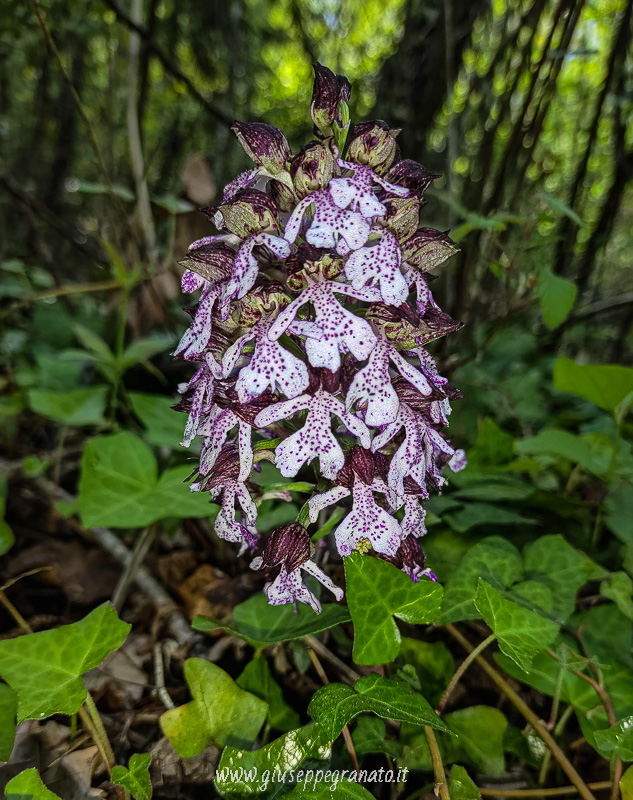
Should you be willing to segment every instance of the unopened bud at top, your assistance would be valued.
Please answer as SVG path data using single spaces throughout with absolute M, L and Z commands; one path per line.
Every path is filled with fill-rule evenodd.
M 343 76 L 337 75 L 323 65 L 316 63 L 314 66 L 315 76 L 311 106 L 311 115 L 315 124 L 324 134 L 329 135 L 332 131 L 333 123 L 337 120 L 342 123 L 343 117 L 347 115 L 347 106 L 351 93 L 351 83 Z

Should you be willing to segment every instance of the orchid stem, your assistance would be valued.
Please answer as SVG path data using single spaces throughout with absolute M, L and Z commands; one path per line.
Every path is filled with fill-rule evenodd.
M 431 757 L 435 779 L 435 794 L 443 800 L 451 800 L 443 763 L 441 755 L 435 734 L 432 728 L 428 726 L 423 726 Z

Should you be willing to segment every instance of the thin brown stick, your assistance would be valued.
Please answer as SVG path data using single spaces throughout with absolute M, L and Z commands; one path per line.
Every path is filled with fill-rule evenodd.
M 360 781 L 360 769 L 357 756 L 349 728 L 346 724 L 342 731 L 342 733 L 352 764 L 357 776 L 357 780 Z M 329 684 L 329 680 L 323 668 L 315 651 L 310 647 L 308 647 L 308 653 L 311 660 L 316 671 L 324 685 Z
M 351 686 L 362 676 L 347 665 L 327 648 L 322 642 L 312 635 L 307 635 L 303 637 L 307 647 L 312 649 L 322 658 L 327 661 L 338 670 L 341 675 Z
M 496 685 L 530 724 L 536 733 L 548 747 L 554 757 L 584 800 L 596 800 L 594 796 L 564 753 L 547 729 L 547 724 L 534 713 L 518 694 L 507 682 L 499 672 L 480 655 L 476 657 L 476 661 Z M 455 627 L 451 624 L 447 624 L 445 628 L 460 644 L 469 654 L 474 648 L 465 636 Z
M 443 800 L 451 800 L 447 780 L 441 755 L 435 734 L 432 728 L 428 726 L 423 726 L 430 752 L 435 780 L 435 795 L 440 797 Z
M 578 794 L 578 789 L 574 786 L 552 788 L 507 790 L 479 787 L 480 794 L 483 796 L 515 798 L 547 797 L 564 796 Z M 587 784 L 588 788 L 594 791 L 600 791 L 610 789 L 612 785 L 610 781 L 603 781 Z
M 495 634 L 492 634 L 484 640 L 465 658 L 456 671 L 450 681 L 440 700 L 436 709 L 437 715 L 441 714 L 446 704 L 457 684 L 468 667 L 485 648 L 496 639 Z

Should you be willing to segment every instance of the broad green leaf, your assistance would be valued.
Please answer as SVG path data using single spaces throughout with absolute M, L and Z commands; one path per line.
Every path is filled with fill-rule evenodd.
M 184 757 L 192 757 L 200 754 L 211 741 L 220 748 L 228 744 L 251 747 L 268 713 L 267 703 L 240 688 L 226 672 L 211 662 L 198 658 L 192 658 L 185 661 L 184 674 L 193 699 L 185 705 L 166 711 L 160 718 L 161 728 L 178 754 Z
M 613 600 L 621 612 L 630 619 L 633 620 L 633 583 L 630 577 L 624 571 L 611 573 L 606 580 L 601 584 L 600 591 L 603 596 L 608 599 Z
M 557 624 L 505 598 L 480 577 L 475 603 L 478 610 L 497 638 L 501 651 L 514 660 L 521 666 L 530 664 L 534 655 L 543 650 L 552 642 L 558 633 L 559 629 Z
M 115 359 L 114 354 L 105 341 L 96 333 L 89 328 L 80 324 L 73 325 L 73 332 L 83 347 L 98 360 L 106 364 L 113 364 Z
M 412 624 L 428 624 L 437 618 L 442 596 L 442 587 L 430 581 L 413 582 L 408 576 L 387 562 L 355 552 L 345 559 L 348 607 L 354 624 L 354 636 L 353 657 L 356 664 L 380 664 L 390 662 L 397 656 L 400 646 L 400 634 L 394 616 Z
M 488 537 L 468 550 L 446 586 L 442 612 L 438 621 L 441 624 L 467 619 L 473 619 L 479 616 L 475 603 L 479 578 L 482 577 L 500 591 L 523 579 L 523 567 L 520 553 L 510 542 L 500 537 Z
M 435 708 L 451 678 L 455 671 L 455 662 L 449 650 L 443 642 L 429 642 L 403 637 L 401 643 L 401 647 L 396 661 L 396 665 L 409 665 L 413 667 L 426 696 Z
M 564 391 L 583 398 L 608 411 L 614 411 L 633 389 L 633 369 L 616 365 L 581 365 L 565 357 L 560 357 L 555 361 L 553 378 L 555 387 L 560 391 Z
M 42 719 L 56 713 L 72 714 L 78 711 L 86 698 L 86 688 L 82 675 L 101 664 L 108 655 L 122 645 L 131 627 L 120 619 L 111 603 L 104 603 L 77 622 L 54 629 L 25 635 L 15 639 L 0 641 L 0 674 L 18 695 L 18 723 L 28 719 Z
M 535 493 L 535 488 L 524 481 L 511 475 L 484 473 L 477 473 L 472 470 L 456 474 L 460 477 L 455 481 L 451 475 L 451 484 L 457 486 L 457 491 L 451 493 L 451 498 L 494 502 L 503 501 L 520 501 L 526 499 Z
M 321 727 L 332 742 L 340 735 L 344 727 L 359 713 L 371 712 L 383 718 L 421 725 L 427 725 L 437 730 L 450 731 L 425 698 L 419 693 L 412 690 L 409 685 L 373 674 L 359 679 L 353 688 L 345 684 L 337 683 L 328 684 L 317 691 L 309 704 L 308 713 Z
M 507 599 L 512 600 L 521 606 L 537 613 L 543 614 L 548 617 L 552 616 L 554 603 L 553 593 L 549 587 L 537 581 L 531 580 L 526 580 L 513 585 L 510 589 L 506 590 L 504 594 Z
M 626 762 L 633 761 L 633 716 L 630 716 L 617 722 L 606 730 L 600 730 L 595 732 L 594 736 L 596 743 L 606 755 L 610 756 L 611 753 L 615 752 Z
M 0 683 L 0 762 L 5 762 L 9 760 L 14 744 L 16 725 L 17 703 L 17 696 L 13 689 L 8 685 L 4 683 Z
M 317 776 L 306 776 L 289 794 L 285 795 L 289 800 L 305 800 L 307 795 L 315 800 L 374 800 L 374 796 L 355 780 L 349 780 L 347 777 L 340 781 L 333 775 L 329 781 L 324 780 L 325 772 L 324 770 L 322 780 L 317 780 Z M 373 770 L 361 770 L 361 777 L 365 771 L 368 781 Z M 398 772 L 397 768 L 392 774 L 394 782 Z
M 135 340 L 127 347 L 119 360 L 119 367 L 123 368 L 127 368 L 137 363 L 146 361 L 152 357 L 160 353 L 164 353 L 168 347 L 172 337 L 154 337 Z
M 87 388 L 70 390 L 59 392 L 32 390 L 28 393 L 29 403 L 32 410 L 47 418 L 64 423 L 70 426 L 97 425 L 103 423 L 108 391 L 108 386 L 94 386 Z
M 492 418 L 488 417 L 483 420 L 479 429 L 476 444 L 468 450 L 468 466 L 464 472 L 467 473 L 473 470 L 496 467 L 502 464 L 506 464 L 512 460 L 514 447 L 514 437 L 502 430 Z M 465 473 L 456 473 L 460 475 Z
M 576 285 L 572 282 L 556 275 L 549 269 L 544 267 L 537 272 L 537 286 L 539 295 L 541 314 L 547 328 L 553 330 L 566 320 L 574 305 L 578 290 Z
M 325 761 L 331 758 L 331 745 L 322 729 L 315 723 L 311 723 L 288 733 L 262 748 L 254 752 L 236 749 L 230 746 L 225 747 L 215 775 L 215 787 L 225 800 L 250 800 L 254 794 L 262 798 L 273 798 L 287 790 L 288 785 L 285 780 L 289 772 L 316 766 L 323 767 Z
M 159 446 L 167 446 L 176 449 L 182 439 L 186 418 L 183 414 L 175 412 L 172 408 L 175 401 L 170 397 L 163 395 L 134 392 L 129 392 L 128 396 L 134 413 L 139 419 L 145 428 L 144 438 L 151 444 Z
M 570 461 L 599 476 L 606 474 L 612 461 L 613 451 L 605 447 L 597 447 L 595 440 L 575 435 L 566 431 L 554 429 L 541 430 L 536 436 L 524 439 L 516 443 L 516 450 L 521 455 L 545 455 L 556 456 Z
M 524 564 L 526 577 L 545 585 L 551 590 L 553 602 L 552 612 L 555 618 L 562 622 L 566 620 L 574 608 L 578 590 L 590 580 L 595 580 L 604 576 L 605 571 L 583 553 L 573 547 L 560 535 L 548 535 L 540 537 L 526 548 L 524 555 Z
M 622 800 L 633 800 L 633 765 L 624 772 L 619 784 L 622 797 Z
M 257 594 L 234 608 L 233 617 L 237 631 L 251 640 L 261 643 L 270 643 L 287 641 L 323 631 L 350 620 L 350 615 L 346 607 L 335 604 L 325 604 L 321 614 L 317 615 L 313 610 L 300 603 L 298 613 L 295 613 L 292 605 L 276 606 L 269 605 L 264 594 Z
M 496 505 L 474 502 L 469 502 L 467 506 L 460 509 L 443 514 L 443 518 L 457 533 L 463 533 L 477 526 L 491 526 L 501 525 L 506 527 L 522 525 L 535 525 L 535 521 L 523 515 Z
M 114 435 L 89 439 L 84 449 L 79 487 L 79 504 L 82 521 L 86 527 L 105 526 L 117 528 L 143 527 L 157 520 L 168 517 L 208 517 L 217 512 L 217 506 L 210 504 L 208 493 L 191 493 L 183 483 L 191 469 L 186 465 L 169 469 L 159 477 L 157 463 L 151 450 L 141 439 L 127 432 L 121 432 Z
M 455 764 L 451 768 L 448 786 L 451 800 L 477 800 L 481 796 L 478 788 L 468 774 L 465 768 L 459 765 Z
M 50 791 L 43 783 L 36 769 L 30 768 L 18 774 L 8 782 L 5 788 L 5 800 L 61 800 L 59 796 Z
M 400 756 L 402 748 L 398 742 L 393 741 L 386 739 L 386 726 L 382 719 L 375 717 L 363 716 L 358 719 L 354 730 L 352 736 L 355 749 L 358 755 L 384 753 L 396 759 Z
M 133 754 L 130 758 L 128 768 L 120 765 L 116 765 L 112 768 L 111 775 L 112 782 L 127 789 L 135 800 L 151 800 L 152 794 L 152 787 L 149 773 L 149 769 L 151 758 L 150 754 L 145 753 L 143 754 Z
M 496 709 L 488 706 L 470 706 L 470 707 L 444 715 L 444 720 L 455 735 L 451 736 L 441 732 L 436 734 L 439 747 L 445 764 L 464 763 L 487 775 L 501 775 L 505 770 L 503 741 L 507 726 L 507 721 L 503 713 Z M 404 748 L 399 766 L 406 766 L 412 769 L 431 771 L 432 765 L 426 737 L 422 728 L 404 723 L 401 730 L 401 742 Z
M 262 657 L 252 659 L 236 680 L 237 685 L 242 689 L 260 698 L 268 704 L 268 711 L 267 722 L 275 729 L 284 732 L 300 727 L 300 719 L 298 713 L 288 705 L 284 699 L 281 688 L 272 675 L 266 659 Z
M 605 502 L 605 523 L 613 533 L 617 536 L 619 540 L 625 544 L 633 543 L 633 521 L 631 517 L 630 509 L 633 508 L 633 484 L 627 482 L 623 482 L 615 488 L 607 498 Z

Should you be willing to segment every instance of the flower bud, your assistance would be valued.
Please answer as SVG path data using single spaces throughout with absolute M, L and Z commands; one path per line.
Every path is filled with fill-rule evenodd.
M 337 176 L 339 172 L 332 146 L 333 142 L 332 138 L 328 138 L 320 142 L 313 141 L 304 146 L 291 162 L 290 171 L 296 194 L 300 199 L 317 190 L 328 186 L 330 179 Z
M 339 472 L 336 479 L 336 483 L 342 485 L 351 490 L 356 474 L 365 484 L 370 485 L 373 481 L 376 470 L 376 457 L 372 452 L 356 444 L 346 455 L 345 463 Z
M 415 267 L 421 272 L 425 273 L 439 266 L 458 251 L 455 245 L 446 232 L 428 228 L 421 228 L 401 244 L 403 262 Z
M 262 557 L 264 566 L 271 567 L 284 564 L 288 573 L 292 572 L 303 564 L 311 557 L 311 544 L 310 537 L 306 529 L 300 524 L 295 522 L 280 527 L 271 532 L 265 544 Z
M 280 282 L 259 279 L 254 288 L 240 300 L 237 321 L 239 325 L 247 327 L 253 325 L 261 319 L 263 315 L 271 312 L 276 308 L 281 309 L 290 303 L 290 299 Z
M 397 185 L 405 187 L 421 198 L 432 182 L 441 176 L 431 172 L 422 165 L 410 159 L 404 159 L 393 165 L 386 175 L 388 181 Z
M 288 272 L 287 285 L 292 291 L 302 291 L 308 285 L 308 276 L 314 276 L 321 275 L 328 280 L 336 278 L 343 269 L 343 260 L 335 251 L 316 247 L 307 243 L 302 243 L 295 254 L 290 256 L 286 259 L 285 266 Z
M 387 209 L 386 213 L 380 220 L 384 226 L 390 230 L 396 237 L 401 242 L 413 235 L 417 228 L 419 223 L 419 212 L 424 203 L 419 200 L 415 195 L 403 198 L 397 197 L 389 197 L 381 200 Z
M 333 124 L 338 117 L 341 121 L 344 114 L 343 105 L 347 106 L 351 93 L 351 83 L 343 76 L 337 75 L 323 65 L 316 63 L 314 67 L 315 75 L 311 105 L 311 116 L 317 128 L 327 135 L 331 134 Z
M 251 123 L 235 122 L 232 128 L 245 151 L 255 164 L 267 170 L 271 176 L 287 171 L 287 165 L 291 158 L 291 151 L 284 134 L 277 128 L 271 125 L 263 123 Z
M 221 237 L 206 237 L 190 245 L 187 257 L 179 262 L 180 265 L 210 281 L 220 281 L 225 280 L 230 276 L 233 263 L 236 253 L 234 249 L 224 242 L 217 241 Z
M 270 196 L 261 191 L 253 189 L 246 189 L 237 193 L 230 202 L 216 207 L 212 207 L 202 210 L 213 218 L 214 223 L 219 230 L 227 230 L 243 239 L 260 232 L 279 233 L 279 225 L 277 219 L 277 208 Z
M 291 212 L 297 204 L 298 200 L 292 187 L 292 180 L 288 172 L 289 185 L 275 180 L 269 182 L 268 191 L 279 211 L 286 213 Z
M 378 174 L 383 174 L 390 168 L 398 153 L 396 138 L 400 131 L 399 129 L 391 129 L 381 120 L 356 124 L 351 132 L 347 155 L 347 160 L 369 166 Z

